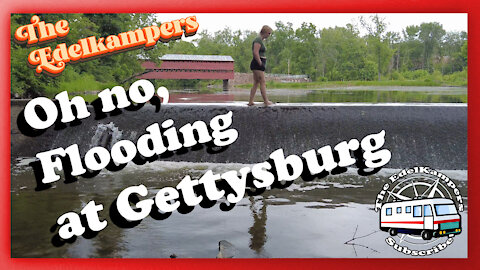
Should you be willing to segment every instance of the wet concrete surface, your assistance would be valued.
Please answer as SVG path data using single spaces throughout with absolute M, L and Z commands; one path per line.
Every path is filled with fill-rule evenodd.
M 73 144 L 78 144 L 82 155 L 90 149 L 91 141 L 100 125 L 113 125 L 121 134 L 120 139 L 127 139 L 136 142 L 139 137 L 146 133 L 145 128 L 154 123 L 161 123 L 168 119 L 173 119 L 177 128 L 199 120 L 209 123 L 213 117 L 233 111 L 231 128 L 237 129 L 239 138 L 223 152 L 215 154 L 209 154 L 206 147 L 193 149 L 185 149 L 161 160 L 225 163 L 253 163 L 265 161 L 272 152 L 280 148 L 284 150 L 286 155 L 299 154 L 311 149 L 316 149 L 328 145 L 334 146 L 340 142 L 355 138 L 359 140 L 370 134 L 375 134 L 385 130 L 385 148 L 392 152 L 392 158 L 388 166 L 395 168 L 407 167 L 413 164 L 425 164 L 438 169 L 467 169 L 467 106 L 462 104 L 457 105 L 447 104 L 378 104 L 374 105 L 356 104 L 334 104 L 283 104 L 267 108 L 261 107 L 248 107 L 243 104 L 170 104 L 162 105 L 159 111 L 155 112 L 154 106 L 148 104 L 137 111 L 123 111 L 120 115 L 107 117 L 101 120 L 96 120 L 94 115 L 82 120 L 81 124 L 56 130 L 52 127 L 39 137 L 28 137 L 23 135 L 15 125 L 20 108 L 12 109 L 12 158 L 34 156 L 38 153 L 60 147 L 65 148 Z

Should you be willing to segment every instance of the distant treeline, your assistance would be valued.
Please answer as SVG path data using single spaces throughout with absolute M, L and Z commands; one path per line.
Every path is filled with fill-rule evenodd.
M 266 71 L 271 73 L 292 74 L 306 74 L 313 80 L 343 81 L 347 80 L 416 79 L 435 72 L 445 75 L 463 71 L 467 69 L 467 32 L 446 32 L 439 23 L 435 22 L 409 26 L 400 33 L 392 32 L 387 32 L 385 20 L 376 15 L 369 18 L 360 17 L 358 26 L 349 24 L 345 27 L 325 28 L 321 29 L 317 26 L 310 23 L 303 23 L 300 28 L 294 29 L 291 23 L 276 22 L 273 34 L 266 42 L 268 63 Z M 202 32 L 196 46 L 184 44 L 185 48 L 174 50 L 180 53 L 182 50 L 200 54 L 225 54 L 230 55 L 236 60 L 235 69 L 239 72 L 248 72 L 251 59 L 251 42 L 257 34 L 247 31 L 233 31 L 226 29 L 211 35 Z M 360 29 L 366 30 L 366 35 L 360 35 Z
M 308 23 L 303 23 L 300 28 L 294 29 L 291 23 L 277 22 L 274 27 L 274 32 L 266 42 L 268 63 L 266 72 L 284 74 L 307 74 L 313 81 L 388 80 L 440 80 L 462 85 L 467 85 L 467 32 L 446 32 L 440 24 L 435 22 L 409 26 L 400 33 L 387 31 L 385 19 L 375 15 L 368 18 L 359 17 L 357 25 L 349 24 L 345 27 L 326 28 Z M 251 44 L 257 33 L 250 31 L 233 31 L 228 28 L 211 34 L 205 31 L 196 34 L 197 39 L 193 42 L 178 40 L 163 44 L 159 42 L 152 50 L 136 50 L 117 54 L 81 63 L 69 64 L 63 73 L 55 79 L 44 75 L 35 76 L 34 71 L 27 66 L 26 61 L 29 52 L 39 47 L 28 47 L 16 44 L 13 40 L 13 33 L 20 26 L 29 23 L 32 14 L 14 14 L 11 18 L 11 69 L 12 95 L 26 97 L 49 95 L 66 90 L 74 91 L 98 90 L 118 84 L 141 71 L 140 60 L 149 59 L 159 63 L 159 57 L 165 54 L 184 54 L 229 55 L 235 59 L 235 72 L 249 72 L 249 65 L 252 58 Z M 104 37 L 159 23 L 155 14 L 36 14 L 48 23 L 64 19 L 70 23 L 70 32 L 62 42 L 72 44 L 85 37 L 90 36 Z M 40 45 L 56 47 L 56 43 Z M 360 31 L 367 33 L 361 36 Z

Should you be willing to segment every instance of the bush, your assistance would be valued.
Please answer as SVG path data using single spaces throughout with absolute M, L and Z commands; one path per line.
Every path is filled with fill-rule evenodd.
M 391 73 L 391 77 L 390 75 L 391 80 L 397 80 L 401 81 L 405 80 L 404 76 L 400 73 L 397 71 L 395 71 Z
M 401 74 L 405 79 L 412 80 L 425 79 L 429 78 L 429 74 L 428 71 L 424 70 L 415 70 L 413 71 L 406 71 L 401 73 Z
M 340 81 L 341 79 L 341 73 L 338 71 L 334 69 L 335 70 L 332 70 L 328 72 L 327 71 L 326 77 L 327 77 L 329 81 Z
M 56 78 L 59 80 L 58 85 L 49 85 L 45 91 L 45 95 L 52 98 L 58 93 L 65 91 L 69 93 L 82 93 L 88 91 L 100 91 L 106 88 L 111 87 L 113 83 L 101 83 L 96 80 L 94 74 L 85 73 L 79 74 L 73 69 L 65 69 L 62 75 Z
M 443 81 L 442 78 L 442 73 L 440 71 L 436 70 L 430 75 L 430 77 L 431 81 L 439 83 Z
M 365 65 L 361 70 L 360 72 L 361 74 L 361 79 L 368 81 L 372 81 L 377 79 L 377 64 L 372 61 L 367 61 L 366 60 Z
M 443 81 L 450 84 L 454 85 L 467 86 L 468 84 L 468 70 L 466 69 L 462 70 L 464 71 L 455 72 L 451 74 L 443 76 Z

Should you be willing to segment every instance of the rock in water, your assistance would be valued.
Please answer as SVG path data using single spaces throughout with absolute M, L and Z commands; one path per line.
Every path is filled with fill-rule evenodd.
M 219 251 L 216 258 L 232 258 L 236 256 L 237 250 L 235 246 L 229 242 L 225 240 L 221 240 L 220 242 L 219 240 Z

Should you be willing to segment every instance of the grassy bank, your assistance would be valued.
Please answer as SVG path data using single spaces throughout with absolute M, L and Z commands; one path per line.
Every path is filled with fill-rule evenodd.
M 329 88 L 355 86 L 434 86 L 468 86 L 468 72 L 465 68 L 465 70 L 446 75 L 442 75 L 441 72 L 437 71 L 430 73 L 424 70 L 409 71 L 400 73 L 398 72 L 394 72 L 384 79 L 379 81 L 327 81 L 323 79 L 312 82 L 294 82 L 290 83 L 276 82 L 271 81 L 267 82 L 267 87 L 270 88 L 306 89 L 319 88 Z M 248 88 L 252 87 L 252 84 L 243 84 L 235 86 L 239 88 Z

